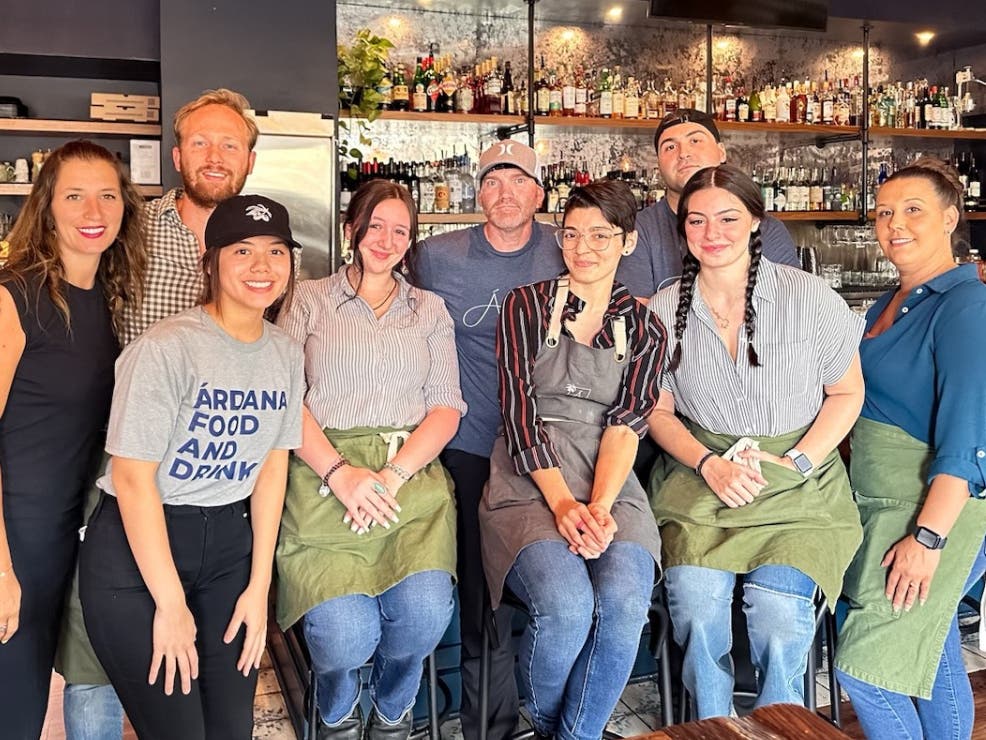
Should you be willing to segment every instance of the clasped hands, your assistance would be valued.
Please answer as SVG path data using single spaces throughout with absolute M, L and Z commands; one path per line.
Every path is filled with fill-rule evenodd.
M 730 508 L 737 508 L 753 502 L 767 484 L 760 468 L 760 462 L 767 462 L 796 471 L 792 460 L 786 457 L 781 457 L 760 449 L 755 441 L 743 437 L 722 455 L 710 458 L 702 468 L 701 475 L 717 497 Z
M 332 493 L 347 509 L 343 524 L 349 525 L 352 532 L 359 535 L 367 533 L 372 526 L 378 524 L 388 530 L 392 523 L 399 523 L 398 514 L 402 510 L 396 499 L 397 493 L 405 481 L 387 467 L 378 472 L 346 464 L 333 474 L 331 482 Z
M 613 540 L 618 527 L 608 508 L 602 504 L 596 503 L 583 504 L 572 498 L 567 498 L 555 506 L 553 511 L 557 529 L 569 544 L 570 551 L 581 556 L 585 559 L 598 559 Z

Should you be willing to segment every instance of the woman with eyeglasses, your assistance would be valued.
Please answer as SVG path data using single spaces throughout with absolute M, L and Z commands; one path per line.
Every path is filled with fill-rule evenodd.
M 278 620 L 284 630 L 301 619 L 316 677 L 320 740 L 400 740 L 408 737 L 424 659 L 435 649 L 451 618 L 455 553 L 455 509 L 449 477 L 436 457 L 454 435 L 466 406 L 461 397 L 452 319 L 439 296 L 416 287 L 413 263 L 417 234 L 416 207 L 405 187 L 376 179 L 361 186 L 352 197 L 344 224 L 345 238 L 353 246 L 342 269 L 325 279 L 301 282 L 290 311 L 280 317 L 280 325 L 304 344 L 308 385 L 305 401 L 303 444 L 292 461 L 278 550 Z M 373 707 L 365 728 L 359 704 L 361 666 L 371 659 L 370 691 Z
M 864 392 L 858 350 L 863 323 L 839 296 L 814 275 L 762 259 L 761 224 L 765 214 L 759 188 L 743 172 L 726 164 L 697 171 L 682 191 L 677 226 L 689 245 L 681 281 L 659 292 L 649 304 L 659 317 L 673 326 L 672 352 L 657 408 L 648 421 L 652 437 L 667 454 L 656 466 L 649 485 L 654 513 L 661 527 L 668 599 L 675 639 L 684 651 L 683 679 L 701 718 L 728 715 L 733 710 L 732 605 L 737 578 L 741 579 L 752 661 L 757 670 L 757 705 L 803 702 L 807 657 L 815 632 L 813 597 L 819 588 L 833 609 L 846 569 L 862 535 L 845 468 L 836 449 L 859 414 Z
M 497 341 L 503 433 L 494 446 L 489 484 L 480 506 L 484 566 L 494 609 L 500 604 L 505 588 L 525 605 L 529 618 L 521 651 L 521 665 L 532 722 L 539 736 L 583 740 L 599 739 L 629 677 L 649 606 L 660 550 L 659 535 L 642 488 L 631 470 L 639 439 L 646 431 L 646 418 L 656 403 L 666 340 L 665 328 L 613 278 L 621 258 L 634 250 L 636 202 L 628 186 L 620 181 L 600 181 L 571 191 L 557 238 L 568 271 L 557 278 L 514 289 L 504 300 Z

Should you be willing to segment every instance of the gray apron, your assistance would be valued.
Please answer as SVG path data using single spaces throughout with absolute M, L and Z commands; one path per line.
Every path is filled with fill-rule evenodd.
M 561 472 L 574 498 L 583 503 L 590 503 L 597 456 L 607 411 L 614 405 L 623 387 L 628 366 L 626 326 L 624 317 L 614 319 L 615 349 L 600 349 L 583 345 L 561 334 L 562 315 L 568 294 L 568 279 L 561 278 L 555 295 L 547 337 L 535 360 L 532 377 L 536 389 L 538 415 L 561 461 Z M 517 475 L 501 434 L 495 443 L 491 458 L 490 479 L 479 506 L 483 561 L 493 607 L 499 606 L 506 576 L 519 554 L 527 545 L 542 541 L 567 542 L 557 530 L 554 516 L 530 475 Z M 650 552 L 656 563 L 660 564 L 660 535 L 645 492 L 631 471 L 610 511 L 619 528 L 613 540 L 639 543 Z

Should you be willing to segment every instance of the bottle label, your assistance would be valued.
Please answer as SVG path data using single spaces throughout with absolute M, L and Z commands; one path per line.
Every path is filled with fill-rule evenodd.
M 423 178 L 420 184 L 420 211 L 423 213 L 430 213 L 434 212 L 435 202 L 435 190 L 434 183 Z
M 450 189 L 447 182 L 440 182 L 435 184 L 434 189 L 434 211 L 440 213 L 448 212 L 450 205 Z
M 427 110 L 427 95 L 425 91 L 424 85 L 419 83 L 415 86 L 415 90 L 413 95 L 412 106 L 415 111 L 423 111 Z
M 613 100 L 612 91 L 605 90 L 600 93 L 599 109 L 600 107 L 600 115 L 608 117 L 612 115 L 613 107 Z
M 624 117 L 630 119 L 636 119 L 640 117 L 640 113 L 639 98 L 635 95 L 629 95 L 631 96 L 626 96 L 624 106 Z
M 542 87 L 537 90 L 535 103 L 536 111 L 541 114 L 547 113 L 550 108 L 550 92 L 548 88 Z
M 743 122 L 749 121 L 751 117 L 750 116 L 750 109 L 748 103 L 742 103 L 737 106 L 737 120 Z
M 773 199 L 774 205 L 774 210 L 779 211 L 784 211 L 787 203 L 787 199 L 785 194 L 782 189 L 778 189 Z
M 398 84 L 393 86 L 392 93 L 393 102 L 408 101 L 409 97 L 409 89 L 407 85 Z
M 969 192 L 970 196 L 977 199 L 981 197 L 981 182 L 978 180 L 971 180 L 969 183 Z
M 569 85 L 567 85 L 562 88 L 562 107 L 566 110 L 572 110 L 575 108 L 576 100 L 576 88 Z M 584 97 L 583 99 L 583 105 L 584 103 Z
M 456 108 L 459 112 L 466 113 L 471 112 L 474 107 L 474 94 L 471 88 L 467 86 L 463 86 L 457 91 Z
M 555 112 L 556 111 L 561 111 L 562 107 L 562 93 L 560 89 L 551 89 L 549 92 L 549 111 Z

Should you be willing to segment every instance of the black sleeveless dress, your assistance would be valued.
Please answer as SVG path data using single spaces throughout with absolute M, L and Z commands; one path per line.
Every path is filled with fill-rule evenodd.
M 0 423 L 0 470 L 4 517 L 14 570 L 22 589 L 19 629 L 6 645 L 0 646 L 0 709 L 5 737 L 39 737 L 44 717 L 63 598 L 70 580 L 77 550 L 84 496 L 99 463 L 112 395 L 115 359 L 119 350 L 100 285 L 88 291 L 65 284 L 71 319 L 70 330 L 38 279 L 29 279 L 26 291 L 10 280 L 3 283 L 14 299 L 26 340 Z

